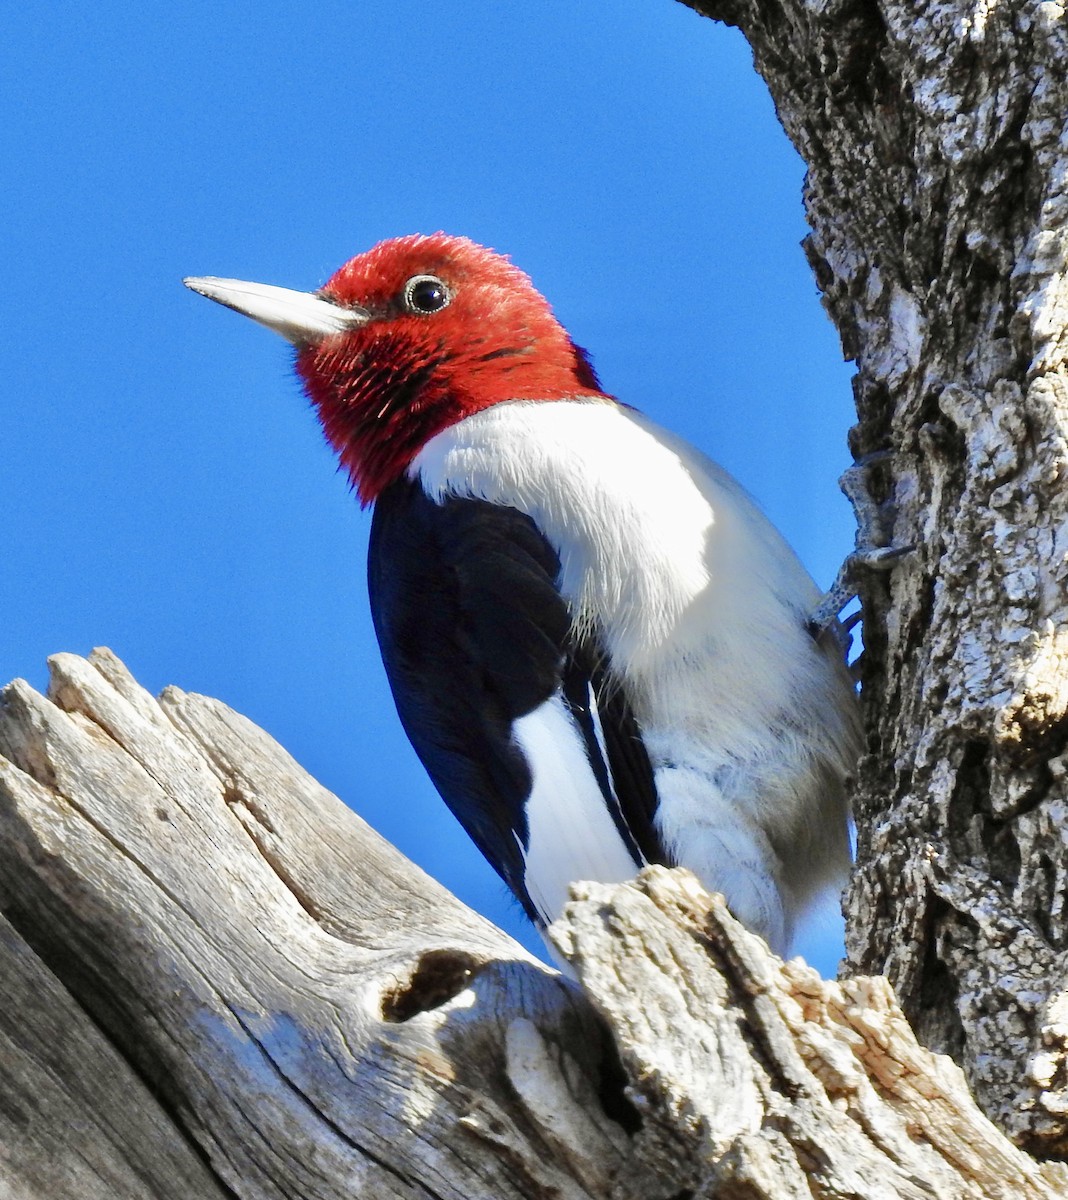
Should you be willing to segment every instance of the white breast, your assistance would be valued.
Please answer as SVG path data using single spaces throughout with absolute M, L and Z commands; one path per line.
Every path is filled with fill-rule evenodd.
M 814 606 L 819 592 L 787 545 L 733 479 L 695 449 L 633 412 L 610 402 L 577 401 L 505 403 L 473 415 L 430 440 L 409 469 L 431 497 L 470 496 L 517 508 L 532 517 L 561 558 L 560 586 L 576 619 L 596 629 L 610 655 L 614 675 L 623 680 L 656 772 L 661 836 L 708 885 L 725 892 L 739 916 L 781 942 L 794 905 L 847 861 L 841 778 L 855 763 L 855 698 L 840 665 L 818 649 L 804 628 L 803 617 Z M 787 915 L 772 911 L 785 888 Z
M 432 440 L 412 464 L 429 495 L 465 494 L 516 507 L 532 517 L 561 555 L 561 588 L 579 614 L 599 620 L 614 636 L 613 652 L 632 666 L 658 652 L 666 639 L 676 636 L 686 611 L 710 585 L 706 549 L 716 520 L 712 504 L 674 450 L 652 435 L 640 420 L 612 403 L 580 402 L 517 402 L 499 405 L 468 418 Z

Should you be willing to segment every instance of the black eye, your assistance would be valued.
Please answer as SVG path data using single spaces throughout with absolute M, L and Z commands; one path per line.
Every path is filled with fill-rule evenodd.
M 445 284 L 439 279 L 430 275 L 416 275 L 406 283 L 403 294 L 404 305 L 411 312 L 423 314 L 433 313 L 445 307 L 451 301 L 451 295 Z

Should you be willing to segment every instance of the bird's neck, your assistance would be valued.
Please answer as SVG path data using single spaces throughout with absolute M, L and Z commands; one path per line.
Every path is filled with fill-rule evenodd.
M 415 343 L 392 329 L 372 330 L 357 342 L 337 338 L 298 353 L 296 365 L 328 439 L 348 473 L 364 506 L 373 502 L 389 484 L 401 476 L 425 444 L 437 434 L 474 413 L 503 402 L 518 400 L 549 401 L 580 398 L 605 399 L 589 360 L 559 326 L 559 337 L 527 343 L 519 339 L 492 347 L 476 337 L 449 346 L 424 338 Z

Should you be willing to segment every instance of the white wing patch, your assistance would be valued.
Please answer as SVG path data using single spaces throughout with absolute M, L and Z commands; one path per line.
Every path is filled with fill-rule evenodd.
M 581 879 L 609 883 L 632 879 L 638 870 L 615 825 L 587 758 L 584 741 L 560 692 L 512 725 L 513 737 L 523 753 L 533 778 L 526 810 L 529 844 L 524 848 L 525 882 L 531 900 L 548 925 L 557 917 L 568 899 L 568 885 Z

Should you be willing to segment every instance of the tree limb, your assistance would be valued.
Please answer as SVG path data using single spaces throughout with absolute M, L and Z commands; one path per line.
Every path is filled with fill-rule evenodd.
M 603 1036 L 576 991 L 400 856 L 299 768 L 265 733 L 217 702 L 169 689 L 158 703 L 141 690 L 112 655 L 98 650 L 89 662 L 66 654 L 52 659 L 51 703 L 18 681 L 6 689 L 0 720 L 0 903 L 6 915 L 169 1115 L 178 1137 L 206 1158 L 221 1187 L 241 1196 L 436 1196 L 461 1198 L 587 1195 L 516 1099 L 507 1074 L 506 1033 L 517 1016 L 534 1025 L 546 1046 L 569 1045 L 579 1083 L 596 1088 Z M 590 1124 L 583 1149 L 589 1163 L 618 1160 L 616 1144 Z M 42 1156 L 63 1138 L 54 1126 L 42 1143 Z

